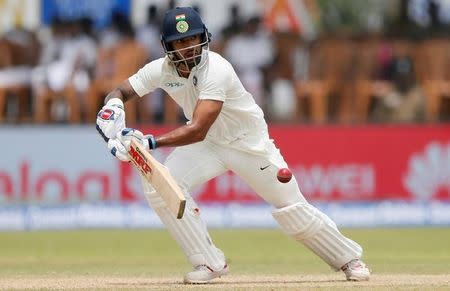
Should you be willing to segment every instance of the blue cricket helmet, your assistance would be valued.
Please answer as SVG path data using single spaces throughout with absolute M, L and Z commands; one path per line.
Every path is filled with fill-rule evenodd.
M 211 34 L 208 31 L 198 12 L 191 7 L 177 7 L 167 11 L 162 21 L 161 34 L 161 43 L 165 52 L 172 62 L 176 64 L 187 61 L 187 59 L 180 59 L 176 54 L 176 52 L 170 44 L 171 42 L 188 37 L 196 35 L 201 35 L 201 40 L 200 47 L 207 47 L 210 41 Z M 195 58 L 199 57 L 198 54 Z
M 167 11 L 164 17 L 162 22 L 161 35 L 161 40 L 165 46 L 170 42 L 191 36 L 195 35 L 200 34 L 204 35 L 205 39 L 201 39 L 204 41 L 209 40 L 210 35 L 198 12 L 191 7 L 177 7 Z

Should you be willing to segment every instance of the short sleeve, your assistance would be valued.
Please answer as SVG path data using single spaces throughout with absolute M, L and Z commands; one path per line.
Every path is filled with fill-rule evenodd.
M 162 66 L 162 59 L 158 59 L 149 63 L 142 68 L 128 79 L 130 84 L 137 94 L 141 97 L 156 89 L 158 86 L 161 78 Z
M 227 89 L 225 89 L 229 86 L 230 78 L 230 73 L 232 72 L 226 69 L 229 67 L 222 63 L 221 66 L 218 66 L 210 70 L 204 81 L 199 86 L 200 91 L 199 95 L 199 99 L 215 100 L 224 102 L 226 98 L 226 93 Z

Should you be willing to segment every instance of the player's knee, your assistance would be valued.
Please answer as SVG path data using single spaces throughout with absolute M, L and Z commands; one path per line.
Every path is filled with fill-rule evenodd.
M 289 183 L 281 184 L 283 183 L 277 183 L 275 189 L 271 189 L 265 190 L 258 192 L 261 196 L 273 206 L 278 209 L 281 209 L 295 204 L 300 203 L 308 204 L 307 200 L 305 199 L 298 186 L 297 182 L 293 176 Z
M 304 202 L 299 202 L 289 206 L 281 208 L 274 210 L 272 214 L 275 219 L 279 224 L 284 232 L 298 240 L 303 240 L 315 236 L 323 227 L 324 220 L 320 213 L 316 208 L 309 204 Z

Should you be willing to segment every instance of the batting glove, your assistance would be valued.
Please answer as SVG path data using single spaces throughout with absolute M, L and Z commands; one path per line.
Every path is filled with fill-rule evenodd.
M 130 128 L 126 128 L 121 131 L 121 133 L 117 135 L 117 137 L 126 148 L 129 149 L 131 141 L 134 138 L 141 142 L 142 145 L 148 150 L 153 150 L 157 148 L 156 140 L 152 134 L 145 135 L 140 131 L 136 129 Z
M 109 151 L 110 149 L 111 154 L 120 160 L 125 162 L 129 162 L 130 160 L 128 152 L 126 147 L 117 139 L 109 139 L 107 144 L 108 146 Z
M 124 105 L 121 99 L 116 98 L 112 98 L 104 105 L 97 115 L 96 128 L 102 137 L 103 137 L 107 143 L 108 139 L 115 138 L 117 134 L 121 132 L 125 127 L 125 118 Z

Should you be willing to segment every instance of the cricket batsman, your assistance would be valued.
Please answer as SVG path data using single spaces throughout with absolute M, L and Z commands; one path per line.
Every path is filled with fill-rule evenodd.
M 186 210 L 182 219 L 176 219 L 160 196 L 146 180 L 142 179 L 144 194 L 149 203 L 183 251 L 193 268 L 184 278 L 184 283 L 207 283 L 213 279 L 227 274 L 229 269 L 223 252 L 215 246 L 200 215 L 199 208 L 190 194 L 190 189 L 230 170 L 244 180 L 257 194 L 274 207 L 272 215 L 285 233 L 303 244 L 336 271 L 343 270 L 347 280 L 358 281 L 368 280 L 371 272 L 361 260 L 363 250 L 360 245 L 341 234 L 336 225 L 329 217 L 308 203 L 302 194 L 294 176 L 285 184 L 277 180 L 277 170 L 288 167 L 279 150 L 270 138 L 262 110 L 243 86 L 230 63 L 218 54 L 209 50 L 210 34 L 198 13 L 191 7 L 178 7 L 166 12 L 162 23 L 161 42 L 165 52 L 165 57 L 150 62 L 108 94 L 105 99 L 105 104 L 97 116 L 97 129 L 106 141 L 112 154 L 122 161 L 129 161 L 127 150 L 132 138 L 138 138 L 149 151 L 161 147 L 176 147 L 164 163 L 186 196 Z M 182 107 L 185 117 L 189 120 L 186 124 L 159 136 L 144 135 L 137 130 L 125 129 L 124 103 L 130 99 L 146 95 L 157 87 L 162 88 Z

